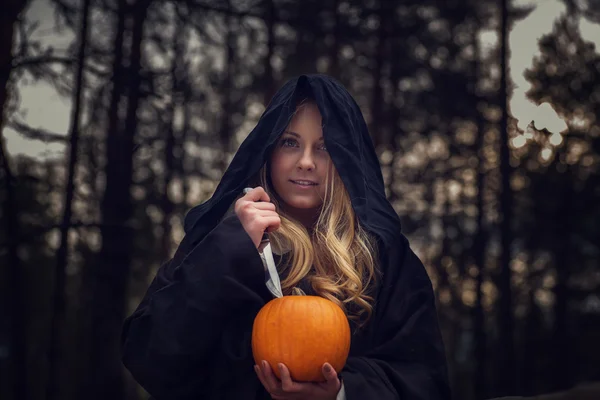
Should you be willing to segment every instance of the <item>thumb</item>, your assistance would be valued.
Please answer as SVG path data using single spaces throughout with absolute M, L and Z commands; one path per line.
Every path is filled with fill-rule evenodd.
M 265 190 L 261 186 L 257 186 L 257 187 L 250 189 L 252 188 L 246 188 L 245 187 L 244 192 L 246 199 L 254 202 L 261 201 L 270 202 L 270 199 L 268 195 Z
M 334 368 L 328 363 L 325 363 L 322 369 L 324 377 L 325 377 L 328 384 L 335 383 L 336 383 L 338 379 L 338 375 Z

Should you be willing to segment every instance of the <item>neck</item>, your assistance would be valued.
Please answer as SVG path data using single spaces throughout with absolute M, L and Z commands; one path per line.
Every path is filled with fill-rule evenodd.
M 320 210 L 319 208 L 303 209 L 299 209 L 290 207 L 286 207 L 285 212 L 291 217 L 295 219 L 299 222 L 311 233 L 318 219 Z

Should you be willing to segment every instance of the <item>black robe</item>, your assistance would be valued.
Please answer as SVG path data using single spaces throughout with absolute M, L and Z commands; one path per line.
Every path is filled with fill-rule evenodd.
M 268 159 L 272 147 L 289 122 L 298 98 L 309 92 L 316 101 L 323 118 L 323 135 L 328 151 L 351 197 L 353 207 L 363 227 L 375 237 L 378 243 L 380 280 L 375 293 L 374 314 L 365 327 L 353 330 L 350 354 L 346 365 L 341 372 L 347 399 L 400 400 L 451 399 L 444 348 L 437 320 L 435 300 L 430 279 L 401 231 L 398 217 L 386 199 L 380 167 L 361 112 L 349 93 L 332 78 L 321 75 L 303 75 L 287 83 L 275 96 L 255 128 L 240 147 L 211 199 L 191 210 L 186 217 L 186 235 L 173 258 L 161 267 L 138 308 L 125 322 L 123 332 L 123 362 L 136 380 L 156 399 L 224 399 L 249 400 L 270 398 L 255 374 L 250 340 L 253 320 L 260 308 L 273 298 L 265 285 L 265 271 L 259 254 L 235 215 L 225 215 L 228 209 Z

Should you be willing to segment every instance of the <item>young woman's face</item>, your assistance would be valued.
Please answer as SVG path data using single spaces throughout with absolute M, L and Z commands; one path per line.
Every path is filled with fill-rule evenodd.
M 280 138 L 273 152 L 271 160 L 271 180 L 275 190 L 284 203 L 283 207 L 292 215 L 296 212 L 301 214 L 311 210 L 317 210 L 322 204 L 325 193 L 327 172 L 332 165 L 323 140 L 322 119 L 316 104 L 310 102 L 299 106 L 290 124 Z

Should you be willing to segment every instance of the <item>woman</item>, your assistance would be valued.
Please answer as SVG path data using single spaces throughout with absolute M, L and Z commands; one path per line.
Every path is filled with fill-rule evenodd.
M 186 235 L 174 257 L 160 269 L 138 309 L 126 321 L 123 334 L 123 361 L 136 380 L 156 399 L 446 399 L 450 398 L 443 343 L 439 331 L 431 282 L 400 229 L 399 219 L 386 199 L 380 167 L 361 112 L 349 93 L 336 81 L 323 75 L 303 75 L 281 87 L 255 128 L 240 147 L 215 192 L 207 202 L 191 210 L 186 219 Z M 297 290 L 331 299 L 345 310 L 353 328 L 349 359 L 342 371 L 334 371 L 329 364 L 323 366 L 326 383 L 293 382 L 284 365 L 280 382 L 267 364 L 254 365 L 250 342 L 253 319 L 262 306 L 274 297 L 266 287 L 261 241 L 264 232 L 269 232 L 285 295 Z M 240 197 L 246 186 L 257 187 Z

